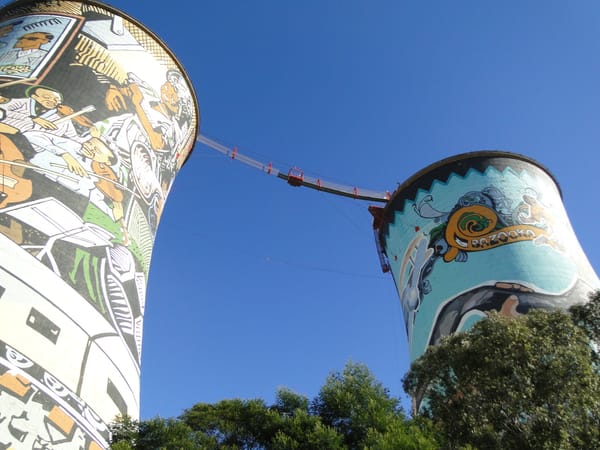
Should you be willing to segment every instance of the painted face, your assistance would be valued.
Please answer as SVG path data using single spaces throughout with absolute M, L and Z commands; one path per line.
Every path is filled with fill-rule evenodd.
M 48 36 L 44 33 L 36 32 L 28 33 L 24 35 L 19 38 L 13 48 L 19 48 L 25 50 L 34 49 L 38 49 L 44 44 L 49 42 Z
M 31 98 L 33 99 L 44 107 L 48 109 L 54 109 L 60 104 L 62 100 L 62 96 L 57 92 L 53 91 L 49 89 L 41 88 L 37 88 L 33 94 L 31 94 Z
M 4 37 L 6 36 L 13 30 L 14 26 L 13 24 L 10 24 L 0 27 L 0 37 Z
M 112 152 L 104 142 L 97 138 L 93 138 L 82 144 L 82 149 L 81 153 L 86 157 L 90 159 L 101 163 L 110 164 L 113 154 Z
M 161 87 L 161 99 L 167 108 L 173 112 L 177 112 L 179 108 L 179 97 L 177 92 L 174 87 L 170 82 L 165 82 Z

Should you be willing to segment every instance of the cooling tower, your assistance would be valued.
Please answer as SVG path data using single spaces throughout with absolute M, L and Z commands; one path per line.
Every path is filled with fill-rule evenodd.
M 466 329 L 492 311 L 511 316 L 525 313 L 532 308 L 567 308 L 574 303 L 584 301 L 590 291 L 600 288 L 600 283 L 577 240 L 562 203 L 560 188 L 551 174 L 536 161 L 521 155 L 496 151 L 483 151 L 464 154 L 443 160 L 424 169 L 407 180 L 395 191 L 384 209 L 373 210 L 380 250 L 394 279 L 403 310 L 411 360 L 418 358 L 428 346 L 436 344 L 443 336 Z
M 2 8 L 0 17 L 0 448 L 25 449 L 107 449 L 109 438 L 108 424 L 119 414 L 139 418 L 140 364 L 146 286 L 156 229 L 174 177 L 192 150 L 198 126 L 197 104 L 189 80 L 174 56 L 149 30 L 112 7 L 92 1 L 19 1 Z

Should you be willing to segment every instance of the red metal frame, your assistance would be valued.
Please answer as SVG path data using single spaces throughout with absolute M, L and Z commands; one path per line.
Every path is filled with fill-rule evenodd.
M 288 174 L 287 183 L 293 186 L 300 186 L 303 184 L 304 180 L 304 175 L 303 170 L 297 167 L 293 167 L 289 169 Z

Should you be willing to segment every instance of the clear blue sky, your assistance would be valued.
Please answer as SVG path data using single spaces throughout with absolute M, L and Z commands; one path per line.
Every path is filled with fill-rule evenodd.
M 284 170 L 297 164 L 308 174 L 335 182 L 376 190 L 391 190 L 415 172 L 445 156 L 482 149 L 499 149 L 525 154 L 546 165 L 561 183 L 566 208 L 580 241 L 595 269 L 600 268 L 600 248 L 597 243 L 600 130 L 600 2 L 529 1 L 525 2 L 350 0 L 165 2 L 153 0 L 112 2 L 156 32 L 178 56 L 193 82 L 201 109 L 201 133 Z M 262 398 L 270 402 L 281 385 L 313 398 L 331 370 L 341 370 L 348 360 L 367 364 L 377 378 L 407 405 L 400 383 L 409 363 L 402 314 L 392 277 L 380 272 L 367 204 L 289 185 L 199 145 L 177 178 L 159 228 L 149 282 L 142 366 L 142 417 L 173 417 L 197 402 L 214 402 L 227 398 Z

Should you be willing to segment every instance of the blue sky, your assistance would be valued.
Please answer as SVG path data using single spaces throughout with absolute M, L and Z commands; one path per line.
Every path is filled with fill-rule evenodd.
M 258 160 L 270 161 L 282 171 L 297 165 L 310 175 L 330 181 L 379 191 L 392 190 L 409 176 L 441 158 L 468 151 L 496 148 L 524 154 L 547 166 L 560 183 L 571 223 L 594 268 L 600 266 L 600 249 L 597 244 L 600 95 L 600 4 L 593 2 L 530 1 L 526 2 L 305 0 L 301 2 L 267 0 L 178 3 L 151 1 L 116 1 L 112 3 L 150 28 L 175 52 L 194 84 L 201 110 L 201 133 Z M 379 269 L 367 203 L 288 185 L 199 145 L 177 178 L 158 231 L 148 289 L 142 368 L 142 417 L 173 417 L 197 402 L 214 402 L 227 398 L 262 398 L 271 403 L 277 388 L 282 385 L 313 398 L 331 370 L 341 370 L 347 361 L 366 363 L 380 381 L 407 404 L 400 382 L 409 365 L 402 315 L 393 280 Z

